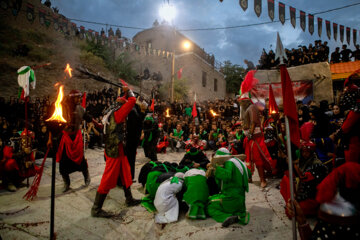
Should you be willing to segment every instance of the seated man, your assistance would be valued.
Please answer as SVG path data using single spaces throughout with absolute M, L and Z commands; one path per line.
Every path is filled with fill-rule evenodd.
M 176 146 L 176 151 L 178 152 L 181 147 L 182 147 L 184 143 L 183 144 L 184 138 L 184 130 L 183 132 L 181 124 L 177 124 L 176 128 L 175 130 L 174 128 L 172 133 L 170 133 L 170 145 L 172 150 L 174 150 Z
M 195 134 L 193 134 L 189 140 L 185 142 L 185 148 L 187 151 L 191 149 L 190 148 L 194 147 L 200 150 L 204 150 L 204 149 L 206 145 L 206 141 L 200 140 L 199 135 Z
M 197 168 L 202 167 L 200 168 L 206 169 L 207 164 L 210 163 L 210 162 L 204 153 L 200 150 L 194 147 L 192 147 L 184 156 L 180 163 L 178 164 L 181 166 L 186 166 L 190 168 Z
M 223 227 L 227 227 L 235 223 L 248 224 L 250 217 L 249 213 L 246 211 L 245 200 L 245 192 L 249 191 L 248 180 L 251 175 L 251 173 L 244 163 L 237 158 L 232 158 L 229 156 L 229 159 L 225 161 L 224 165 L 208 166 L 214 168 L 214 174 L 216 182 L 221 189 L 220 193 L 210 197 L 207 209 L 208 215 L 218 222 L 221 222 Z M 216 151 L 214 158 L 222 156 L 223 157 L 231 153 L 225 148 L 221 148 Z

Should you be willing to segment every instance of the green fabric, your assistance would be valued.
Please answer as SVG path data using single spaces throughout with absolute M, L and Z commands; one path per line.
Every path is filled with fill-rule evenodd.
M 175 176 L 171 178 L 170 184 L 177 183 L 175 184 L 179 184 L 179 181 L 183 178 L 175 177 Z
M 154 199 L 155 199 L 156 191 L 160 185 L 161 184 L 156 182 L 157 178 L 163 173 L 159 171 L 153 171 L 148 174 L 146 182 L 146 189 L 148 193 L 148 195 L 141 199 L 141 205 L 146 208 L 149 212 L 153 212 L 156 211 L 155 207 L 153 203 Z
M 195 175 L 197 176 L 193 176 L 185 177 L 184 183 L 186 187 L 186 191 L 183 196 L 183 201 L 185 201 L 188 205 L 189 206 L 188 217 L 192 219 L 205 219 L 206 217 L 205 212 L 205 208 L 209 196 L 209 192 L 206 177 L 202 175 Z
M 241 132 L 241 135 L 238 134 L 238 132 L 236 132 L 236 139 L 239 140 L 243 139 L 244 137 L 244 132 Z
M 177 171 L 175 172 L 180 172 L 184 173 L 189 170 L 189 167 L 185 166 L 182 168 L 178 168 L 174 169 Z
M 207 209 L 208 215 L 218 222 L 223 222 L 227 218 L 231 216 L 239 216 L 240 220 L 242 219 L 246 224 L 245 218 L 247 217 L 246 213 L 245 198 L 245 192 L 247 189 L 244 182 L 244 177 L 234 163 L 230 161 L 226 161 L 223 167 L 218 166 L 215 171 L 215 180 L 220 188 L 221 193 L 214 195 L 210 197 Z M 251 172 L 246 168 L 245 171 Z M 246 173 L 244 172 L 244 176 Z
M 186 107 L 188 108 L 185 108 L 185 115 L 190 116 L 191 116 L 192 110 L 190 107 Z
M 151 121 L 153 124 L 154 120 L 153 117 L 149 116 L 146 116 L 144 120 L 145 121 Z
M 20 75 L 22 75 L 28 72 L 31 68 L 28 66 L 26 68 L 19 72 L 17 73 Z
M 221 150 L 217 150 L 216 152 L 216 156 L 217 155 L 221 156 L 230 155 L 230 153 L 222 152 Z
M 194 156 L 198 154 L 199 153 L 198 149 L 197 151 L 193 153 L 193 152 L 189 151 L 186 153 L 192 156 Z
M 176 129 L 173 130 L 173 135 L 176 137 L 180 138 L 184 132 L 182 129 L 180 132 L 179 131 L 178 133 Z

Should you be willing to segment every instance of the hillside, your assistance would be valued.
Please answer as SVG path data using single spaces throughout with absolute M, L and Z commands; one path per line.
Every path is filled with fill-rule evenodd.
M 83 79 L 75 72 L 72 80 L 64 80 L 64 68 L 68 62 L 74 70 L 76 66 L 84 65 L 91 71 L 114 81 L 117 79 L 106 66 L 105 61 L 86 50 L 87 44 L 85 40 L 82 41 L 74 36 L 68 36 L 50 27 L 41 26 L 36 20 L 33 24 L 28 22 L 22 13 L 15 19 L 10 12 L 4 12 L 0 9 L 0 37 L 1 41 L 0 54 L 0 77 L 1 81 L 0 90 L 0 97 L 5 97 L 16 96 L 18 91 L 17 76 L 16 70 L 25 65 L 29 66 L 40 65 L 47 63 L 51 63 L 51 65 L 35 70 L 37 82 L 36 89 L 30 92 L 30 97 L 40 97 L 49 95 L 53 98 L 56 94 L 55 83 L 62 82 L 65 86 L 65 94 L 74 88 L 84 91 L 93 92 L 91 91 L 102 89 L 105 85 L 97 82 L 91 79 Z

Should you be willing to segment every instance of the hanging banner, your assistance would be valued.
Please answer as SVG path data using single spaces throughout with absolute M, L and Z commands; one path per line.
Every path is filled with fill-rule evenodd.
M 300 11 L 300 27 L 302 28 L 303 32 L 305 32 L 306 26 L 306 13 L 302 11 Z
M 274 19 L 274 0 L 268 0 L 268 14 L 272 22 Z
M 320 38 L 322 34 L 322 18 L 319 18 L 318 16 L 318 34 Z
M 296 101 L 301 101 L 304 103 L 302 104 L 306 104 L 311 100 L 313 100 L 313 82 L 311 81 L 293 81 L 292 84 L 294 92 L 294 96 Z M 269 84 L 257 84 L 251 91 L 250 93 L 252 97 L 253 100 L 264 103 L 266 98 L 269 98 Z M 283 105 L 282 94 L 282 88 L 281 83 L 271 83 L 273 90 L 274 95 L 278 106 L 279 106 Z
M 243 10 L 244 11 L 246 11 L 248 7 L 248 0 L 239 0 L 239 3 L 241 7 Z
M 308 25 L 309 23 L 308 27 L 310 34 L 313 35 L 314 31 L 314 16 L 310 14 L 308 16 Z
M 35 18 L 34 10 L 34 6 L 32 4 L 28 3 L 27 2 L 27 7 L 26 16 L 28 20 L 28 21 L 33 22 Z
M 57 15 L 53 15 L 53 19 L 54 29 L 57 30 L 59 29 L 58 16 Z
M 353 29 L 353 43 L 355 47 L 357 43 L 357 30 L 355 29 Z
M 351 40 L 350 35 L 351 35 L 350 28 L 348 27 L 346 27 L 346 39 L 349 46 L 350 44 L 350 38 Z
M 334 40 L 337 41 L 338 26 L 338 24 L 334 23 L 333 24 L 333 30 Z
M 258 18 L 259 16 L 260 18 L 260 16 L 262 12 L 262 0 L 254 0 L 254 10 Z
M 7 10 L 9 6 L 8 0 L 0 0 L 0 6 L 3 10 Z
M 45 23 L 45 19 L 46 11 L 42 9 L 39 9 L 39 23 L 42 25 L 46 24 Z
M 329 41 L 331 38 L 331 32 L 330 21 L 326 20 L 325 23 L 326 21 L 326 30 Z
M 296 9 L 292 7 L 290 7 L 290 19 L 291 23 L 294 28 L 296 27 Z
M 283 3 L 279 2 L 279 18 L 280 22 L 284 25 L 285 21 L 285 5 Z
M 340 40 L 343 44 L 344 38 L 344 26 L 342 25 L 340 25 Z
M 16 16 L 18 15 L 21 9 L 22 5 L 22 1 L 13 0 L 11 1 L 12 5 L 12 9 L 11 10 L 13 15 Z

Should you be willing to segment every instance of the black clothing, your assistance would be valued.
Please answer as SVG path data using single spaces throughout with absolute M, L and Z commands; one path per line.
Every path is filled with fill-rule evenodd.
M 200 167 L 206 169 L 207 164 L 211 162 L 209 160 L 206 156 L 201 150 L 198 150 L 198 153 L 194 155 L 193 156 L 191 152 L 186 153 L 183 158 L 179 164 L 181 166 L 183 166 L 192 167 L 193 163 L 194 162 L 200 164 Z
M 342 62 L 346 62 L 350 61 L 350 56 L 352 53 L 353 52 L 349 49 L 345 49 L 340 52 L 341 56 L 341 58 Z

